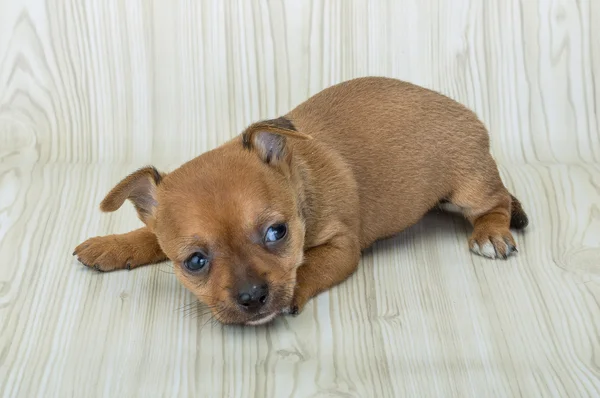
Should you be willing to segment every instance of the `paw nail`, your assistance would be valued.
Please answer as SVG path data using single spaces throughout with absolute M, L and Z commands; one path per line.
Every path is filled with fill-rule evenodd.
M 296 305 L 292 307 L 290 313 L 293 316 L 297 316 L 299 314 L 299 310 L 297 305 Z

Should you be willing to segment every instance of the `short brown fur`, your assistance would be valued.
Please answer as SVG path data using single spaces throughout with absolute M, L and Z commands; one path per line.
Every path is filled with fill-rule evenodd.
M 311 297 L 343 281 L 356 270 L 361 251 L 379 239 L 393 235 L 414 224 L 441 201 L 456 205 L 474 227 L 468 246 L 476 253 L 493 258 L 506 258 L 517 249 L 508 227 L 523 228 L 529 223 L 520 203 L 505 189 L 490 151 L 487 130 L 472 111 L 441 94 L 401 81 L 385 78 L 360 78 L 333 86 L 315 95 L 283 117 L 254 124 L 233 140 L 188 162 L 169 174 L 161 175 L 152 168 L 143 169 L 127 177 L 110 192 L 102 203 L 101 210 L 114 211 L 128 198 L 132 201 L 146 227 L 127 234 L 93 238 L 78 246 L 75 253 L 83 263 L 104 271 L 126 268 L 172 259 L 178 279 L 212 310 L 216 318 L 225 323 L 257 324 L 271 320 L 280 313 L 298 313 Z M 275 242 L 267 242 L 265 236 L 281 223 L 287 227 L 287 235 Z M 185 266 L 197 252 L 208 264 L 200 271 L 191 271 Z M 251 302 L 256 308 L 247 306 L 245 292 L 261 291 L 260 303 L 253 297 Z

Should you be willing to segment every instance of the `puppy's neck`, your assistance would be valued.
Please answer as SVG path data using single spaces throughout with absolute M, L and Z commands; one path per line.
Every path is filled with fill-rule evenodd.
M 314 232 L 322 223 L 323 219 L 322 215 L 323 209 L 328 206 L 325 203 L 327 200 L 319 190 L 319 175 L 310 159 L 306 154 L 321 152 L 321 148 L 313 141 L 309 142 L 295 142 L 292 149 L 293 153 L 290 165 L 290 181 L 296 198 L 297 208 L 301 219 L 305 228 L 305 248 L 312 247 L 314 243 L 313 238 Z
M 291 173 L 290 180 L 295 193 L 297 206 L 300 217 L 306 228 L 307 221 L 310 217 L 310 210 L 312 207 L 310 191 L 312 175 L 309 168 L 300 154 L 294 154 L 291 166 Z

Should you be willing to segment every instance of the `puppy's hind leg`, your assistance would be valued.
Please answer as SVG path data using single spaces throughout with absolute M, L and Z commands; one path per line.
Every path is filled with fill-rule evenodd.
M 130 269 L 149 264 L 165 261 L 167 258 L 160 247 L 156 237 L 146 226 L 128 233 L 91 238 L 80 244 L 73 253 L 82 264 L 100 271 L 110 271 L 122 269 Z
M 512 227 L 518 229 L 524 228 L 528 222 L 527 217 L 517 199 L 509 193 L 502 183 L 494 163 L 493 167 L 488 167 L 486 173 L 479 173 L 457 187 L 449 201 L 461 208 L 463 214 L 473 225 L 474 229 L 469 241 L 470 250 L 477 254 L 490 258 L 506 258 L 517 251 L 516 243 L 509 229 Z

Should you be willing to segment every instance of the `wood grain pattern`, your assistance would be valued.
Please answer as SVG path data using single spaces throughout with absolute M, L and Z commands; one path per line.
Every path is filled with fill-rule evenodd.
M 593 0 L 486 0 L 286 1 L 0 0 L 0 397 L 132 396 L 283 397 L 351 396 L 355 397 L 449 396 L 600 397 L 600 2 Z M 298 318 L 284 318 L 265 328 L 233 328 L 214 324 L 175 279 L 169 264 L 101 275 L 78 266 L 70 255 L 75 245 L 87 237 L 130 230 L 139 225 L 131 208 L 105 216 L 96 209 L 103 195 L 125 174 L 149 162 L 168 170 L 237 134 L 252 121 L 281 114 L 319 90 L 339 81 L 366 75 L 387 75 L 439 90 L 474 109 L 491 129 L 492 149 L 507 184 L 522 201 L 533 223 L 526 233 L 517 235 L 521 254 L 504 263 L 470 256 L 466 243 L 470 228 L 462 219 L 436 212 L 395 238 L 380 242 L 365 253 L 359 271 L 347 282 L 312 301 Z

